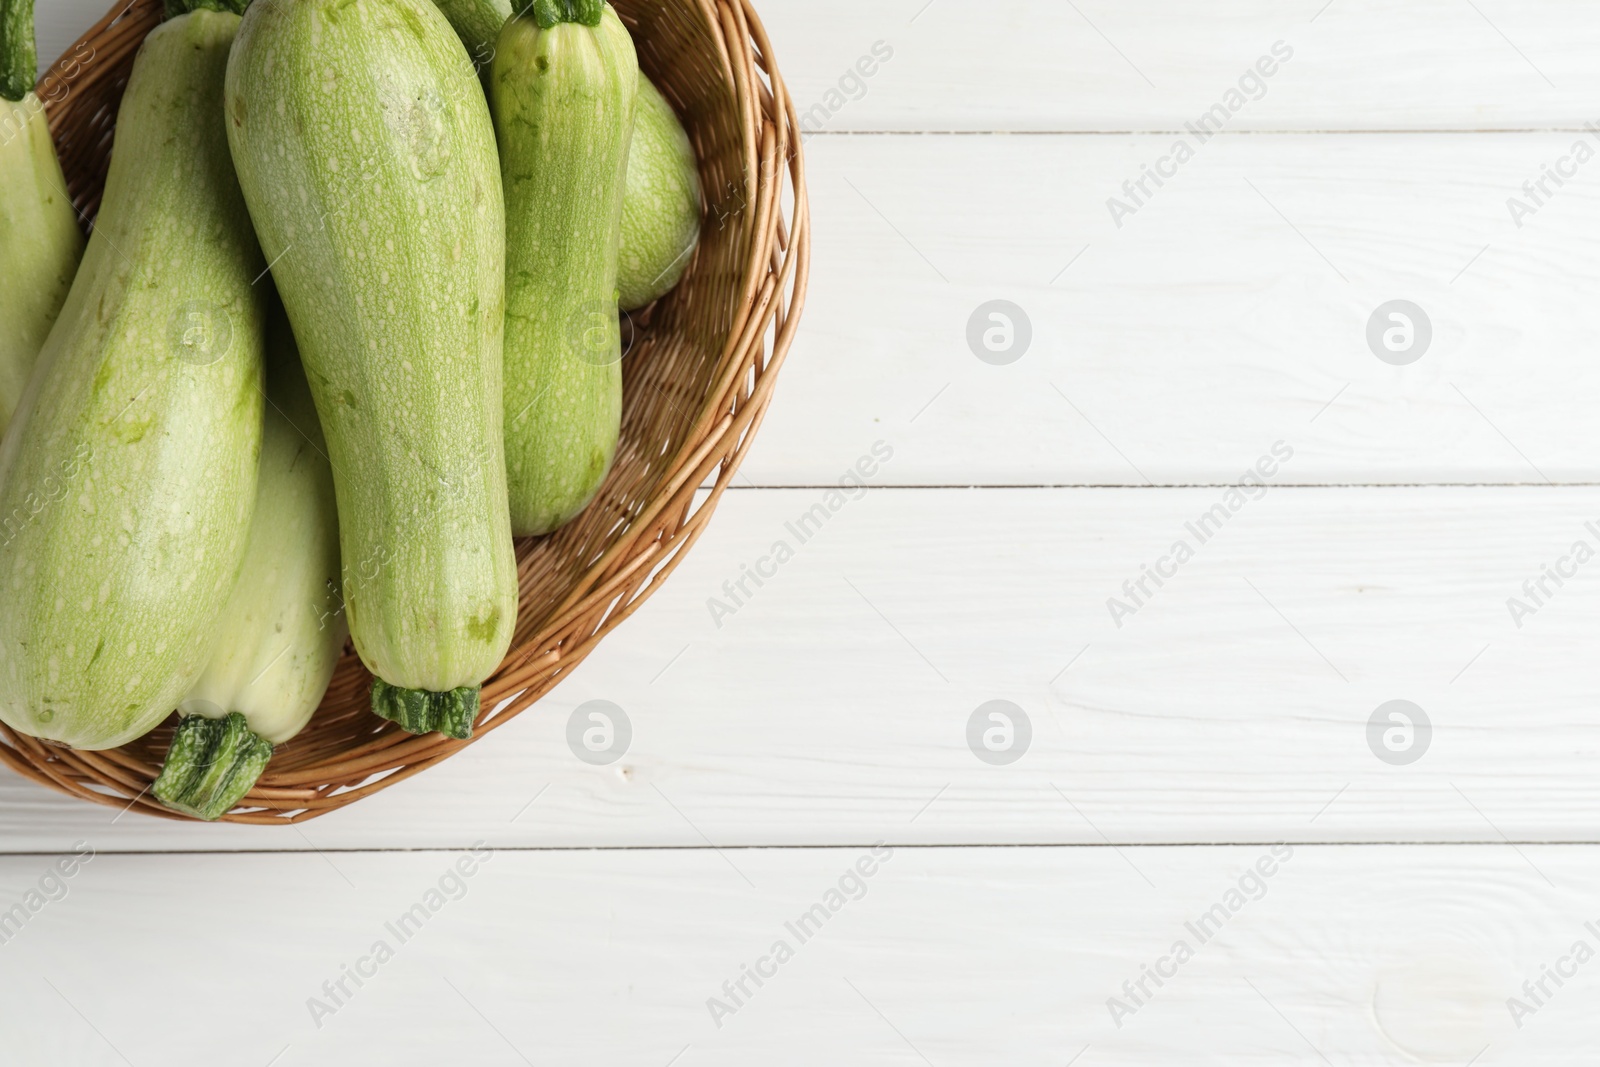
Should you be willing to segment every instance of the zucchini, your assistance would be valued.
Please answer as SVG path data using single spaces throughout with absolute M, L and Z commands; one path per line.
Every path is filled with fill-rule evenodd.
M 622 215 L 618 285 L 622 310 L 636 310 L 654 301 L 677 285 L 692 258 L 700 233 L 700 186 L 695 154 L 689 138 L 671 105 L 642 71 L 639 76 L 637 111 L 629 156 Z
M 494 55 L 495 43 L 502 28 L 511 16 L 511 0 L 434 0 L 454 29 L 477 69 L 487 69 Z
M 334 488 L 324 440 L 287 319 L 278 307 L 267 321 L 267 397 L 255 512 L 241 572 L 218 622 L 216 644 L 204 672 L 178 706 L 184 715 L 153 793 L 167 806 L 212 820 L 231 809 L 255 783 L 277 744 L 289 740 L 305 726 L 325 695 L 348 633 L 339 592 L 340 561 Z
M 0 291 L 0 434 L 4 431 L 26 385 L 38 355 L 68 293 L 85 244 L 52 141 L 42 103 L 33 90 L 36 57 L 33 26 L 33 0 L 0 0 L 0 273 L 6 280 Z M 52 82 L 46 93 L 65 90 L 63 83 Z
M 251 284 L 265 269 L 231 166 L 219 103 L 229 48 L 240 20 L 236 15 L 198 11 L 158 26 L 141 45 L 118 114 L 117 135 L 99 217 L 81 266 L 0 451 L 0 717 L 15 730 L 85 749 L 112 748 L 144 734 L 168 715 L 205 666 L 213 629 L 239 570 L 253 509 L 261 431 L 264 288 Z
M 255 0 L 246 13 L 227 72 L 226 123 L 241 185 L 296 336 L 328 447 L 336 492 L 349 627 L 360 658 L 374 674 L 373 710 L 412 731 L 470 737 L 481 682 L 500 664 L 513 634 L 518 593 L 503 460 L 501 339 L 504 317 L 504 208 L 492 126 L 467 54 L 430 0 Z
M 623 196 L 639 78 L 633 40 L 605 0 L 519 0 L 524 9 L 502 29 L 491 68 L 490 101 L 499 141 L 506 202 L 505 432 L 512 529 L 518 536 L 547 533 L 574 516 L 595 495 L 615 455 L 621 412 L 620 332 L 617 319 L 618 250 Z
M 671 290 L 683 276 L 698 242 L 700 227 L 700 184 L 695 154 L 687 134 L 669 102 L 640 71 L 634 129 L 629 151 L 621 223 L 618 283 L 620 308 L 631 311 L 645 306 Z M 435 0 L 480 68 L 493 59 L 497 35 L 511 15 L 510 0 Z

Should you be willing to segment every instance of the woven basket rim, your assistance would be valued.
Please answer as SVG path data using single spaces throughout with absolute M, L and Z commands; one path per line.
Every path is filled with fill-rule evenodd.
M 749 0 L 647 0 L 662 19 L 699 17 L 693 27 L 715 46 L 716 54 L 688 59 L 713 63 L 731 98 L 722 102 L 736 119 L 742 186 L 734 245 L 747 253 L 729 289 L 727 338 L 709 371 L 703 396 L 677 410 L 690 426 L 643 499 L 608 510 L 603 488 L 595 523 L 605 544 L 553 606 L 523 604 L 519 634 L 531 610 L 543 610 L 537 630 L 515 643 L 500 666 L 483 684 L 480 713 L 472 738 L 460 742 L 434 734 L 414 737 L 381 720 L 355 726 L 349 746 L 323 758 L 309 758 L 287 744 L 241 804 L 218 821 L 258 825 L 295 824 L 319 817 L 405 780 L 479 741 L 533 705 L 655 592 L 699 538 L 750 447 L 795 334 L 807 292 L 811 232 L 798 112 L 776 64 L 769 37 Z M 75 99 L 120 96 L 117 73 L 160 19 L 160 0 L 120 0 L 45 71 L 37 84 L 71 184 L 80 163 L 110 146 L 105 102 L 86 116 L 69 106 Z M 76 751 L 20 734 L 0 722 L 0 762 L 34 782 L 93 803 L 170 819 L 197 821 L 166 808 L 149 796 L 162 754 L 139 742 L 106 751 Z M 544 545 L 536 540 L 518 544 L 519 569 L 527 570 Z M 98 207 L 98 187 L 73 199 L 86 221 Z M 75 122 L 90 129 L 87 145 L 70 144 Z M 648 338 L 654 311 L 675 297 L 672 293 L 640 316 Z M 704 240 L 679 289 L 686 289 L 708 242 Z M 619 517 L 610 529 L 603 524 L 613 510 Z

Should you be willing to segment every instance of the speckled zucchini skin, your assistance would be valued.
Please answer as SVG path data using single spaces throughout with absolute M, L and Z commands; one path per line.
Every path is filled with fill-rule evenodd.
M 207 667 L 179 705 L 182 712 L 218 718 L 235 711 L 244 715 L 250 730 L 269 743 L 286 742 L 305 726 L 327 690 L 348 632 L 340 592 L 340 562 L 335 493 L 324 440 L 287 320 L 275 307 L 267 327 L 267 394 L 255 515 L 239 576 L 216 625 L 217 639 Z
M 85 245 L 55 151 L 41 100 L 30 91 L 17 103 L 0 97 L 0 278 L 0 403 L 0 434 L 4 430 L 24 390 L 39 353 L 69 291 Z
M 485 71 L 493 58 L 496 40 L 503 26 L 512 14 L 510 0 L 435 0 L 436 4 L 451 24 L 476 67 Z
M 0 717 L 20 731 L 86 749 L 110 748 L 140 736 L 166 717 L 205 665 L 216 620 L 239 569 L 255 498 L 262 404 L 263 290 L 250 284 L 265 268 L 230 163 L 219 103 L 226 60 L 240 19 L 232 14 L 197 12 L 159 26 L 144 42 L 119 110 L 115 146 L 98 221 L 79 272 L 0 450 Z
M 646 306 L 676 286 L 692 258 L 700 233 L 700 189 L 696 158 L 690 140 L 668 101 L 641 71 L 639 77 L 638 102 L 629 158 L 622 216 L 618 283 L 620 307 L 628 311 Z
M 4 431 L 22 395 L 40 351 L 68 293 L 85 245 L 48 127 L 43 102 L 34 91 L 37 57 L 34 36 L 34 0 L 0 0 L 0 280 L 0 434 Z M 52 78 L 44 92 L 54 100 L 69 89 L 61 78 Z
M 377 678 L 392 687 L 442 693 L 476 686 L 498 666 L 511 640 L 517 609 L 516 567 L 508 518 L 502 433 L 504 209 L 492 126 L 476 72 L 447 21 L 429 0 L 255 0 L 246 13 L 227 73 L 227 129 L 243 191 L 294 331 L 328 445 L 337 499 L 348 623 L 358 652 Z
M 217 623 L 215 646 L 206 668 L 178 706 L 184 714 L 152 793 L 167 806 L 207 820 L 216 819 L 235 806 L 253 786 L 270 761 L 275 744 L 289 740 L 305 726 L 324 697 L 348 634 L 339 591 L 339 551 L 335 497 L 325 443 L 286 316 L 275 301 L 267 323 L 266 404 L 256 507 L 241 572 Z
M 640 71 L 634 128 L 629 150 L 620 233 L 618 277 L 619 305 L 625 311 L 644 307 L 675 287 L 687 268 L 699 239 L 701 225 L 699 176 L 694 147 L 672 107 L 650 80 Z M 511 13 L 510 0 L 435 0 L 480 68 L 486 67 L 495 54 L 496 37 Z
M 529 14 L 511 20 L 502 30 L 491 69 L 490 88 L 507 199 L 507 276 L 505 429 L 512 526 L 517 536 L 549 533 L 574 516 L 596 493 L 614 458 L 621 417 L 621 355 L 617 316 L 617 277 L 622 203 L 638 87 L 637 59 L 630 36 L 609 4 L 576 5 L 594 22 L 560 21 L 556 3 L 541 0 Z

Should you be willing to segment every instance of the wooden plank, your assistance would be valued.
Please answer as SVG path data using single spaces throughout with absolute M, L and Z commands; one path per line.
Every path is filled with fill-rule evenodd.
M 64 848 L 83 838 L 101 849 L 457 847 L 483 836 L 521 845 L 851 844 L 879 840 L 928 844 L 1261 841 L 1596 840 L 1599 675 L 1589 669 L 1600 590 L 1589 565 L 1562 560 L 1576 540 L 1600 549 L 1600 519 L 1591 490 L 1514 488 L 1268 489 L 1229 514 L 1223 489 L 1175 490 L 876 490 L 846 501 L 802 542 L 797 524 L 829 501 L 820 490 L 732 492 L 703 541 L 659 594 L 538 707 L 442 766 L 301 830 L 174 824 L 82 805 L 7 776 L 0 780 L 0 838 L 10 850 Z M 1434 726 L 1429 749 L 1410 766 L 1385 763 L 1368 745 L 1368 720 L 1390 700 L 1415 701 Z M 967 745 L 969 719 L 993 699 L 1014 702 L 1031 722 L 1031 746 L 1010 766 L 987 765 Z M 621 706 L 631 725 L 630 747 L 611 765 L 583 763 L 568 744 L 569 723 L 585 704 L 603 700 Z M 1522 591 L 1547 566 L 1576 574 L 1537 599 Z M 1149 565 L 1177 573 L 1146 596 L 1124 590 Z M 731 597 L 723 586 L 756 565 L 774 576 Z M 1180 538 L 1192 545 L 1192 560 L 1161 563 Z M 1112 596 L 1137 609 L 1117 626 L 1107 602 Z M 1534 608 L 1515 625 L 1508 597 Z M 794 555 L 777 566 L 773 546 L 782 540 Z M 1204 544 L 1190 527 L 1209 513 Z M 583 712 L 576 730 L 604 726 Z
M 35 36 L 40 74 L 59 56 L 65 53 L 75 41 L 108 11 L 116 0 L 46 0 L 35 4 Z
M 1590 357 L 1600 324 L 1600 266 L 1580 236 L 1600 227 L 1600 162 L 1515 225 L 1506 200 L 1572 141 L 1571 134 L 1455 135 L 1283 135 L 1216 138 L 1117 228 L 1105 202 L 1171 146 L 1164 136 L 828 138 L 814 140 L 809 157 L 816 260 L 804 325 L 745 473 L 753 485 L 829 483 L 880 436 L 896 449 L 879 480 L 891 484 L 1230 484 L 1276 439 L 1296 447 L 1287 477 L 1296 483 L 1600 482 L 1586 399 L 1600 391 L 1600 363 Z M 1016 303 L 1031 324 L 1031 345 L 1009 366 L 982 361 L 969 346 L 968 329 L 981 305 L 999 299 Z M 1395 366 L 1368 345 L 1369 321 L 1396 298 L 1419 304 L 1431 323 L 1431 339 L 1416 362 Z
M 3 946 L 8 1055 L 16 1062 L 108 1067 L 167 1062 L 269 1064 L 395 1063 L 815 1064 L 824 1062 L 921 1064 L 1076 1063 L 1081 1067 L 1178 1064 L 1467 1063 L 1572 1063 L 1600 1050 L 1592 1018 L 1597 963 L 1580 967 L 1515 1027 L 1506 1002 L 1547 966 L 1575 970 L 1569 954 L 1580 940 L 1594 953 L 1600 854 L 1593 847 L 1281 847 L 1220 848 L 895 850 L 875 857 L 863 849 L 488 854 L 460 877 L 455 854 L 402 853 L 296 857 L 222 856 L 175 858 L 97 856 Z M 43 857 L 0 861 L 0 902 L 18 901 L 46 875 Z M 1143 978 L 1149 996 L 1115 1023 L 1107 1002 Z M 322 987 L 360 966 L 368 976 L 335 1001 Z M 759 965 L 769 976 L 740 995 L 722 989 Z M 789 928 L 815 905 L 821 909 L 803 940 Z M 404 943 L 389 927 L 418 906 Z M 1157 964 L 1170 974 L 1158 988 L 1143 972 Z M 1170 953 L 1180 940 L 1193 952 L 1180 966 Z M 770 955 L 781 940 L 792 950 L 781 965 Z M 393 951 L 380 965 L 372 952 L 381 940 Z
M 807 128 L 830 130 L 1178 130 L 1223 103 L 1229 129 L 1475 129 L 1579 127 L 1595 118 L 1600 76 L 1589 59 L 1600 46 L 1600 23 L 1594 3 L 1421 0 L 1295 0 L 1225 0 L 1200 4 L 1163 0 L 1008 3 L 979 14 L 952 0 L 901 0 L 863 5 L 844 0 L 779 0 L 759 5 L 800 110 L 814 115 Z M 1263 66 L 1271 76 L 1251 77 L 1276 44 L 1279 58 Z
M 766 0 L 758 5 L 807 128 L 832 132 L 870 130 L 1180 130 L 1217 105 L 1238 104 L 1225 119 L 1228 129 L 1485 129 L 1571 127 L 1599 118 L 1600 76 L 1591 59 L 1600 47 L 1600 20 L 1593 0 L 1479 0 L 1471 5 L 1451 0 L 1293 0 L 1223 0 L 1199 5 L 1181 0 L 1012 2 L 978 17 L 953 0 Z M 107 9 L 110 0 L 46 0 L 37 11 L 40 56 L 51 60 Z M 1258 82 L 1248 76 L 1279 41 L 1291 57 Z

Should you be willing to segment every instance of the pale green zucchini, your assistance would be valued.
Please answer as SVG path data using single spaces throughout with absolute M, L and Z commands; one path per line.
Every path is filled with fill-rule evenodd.
M 178 706 L 184 715 L 153 793 L 167 806 L 213 820 L 232 808 L 253 785 L 269 761 L 275 744 L 289 740 L 307 724 L 326 692 L 348 632 L 340 598 L 340 560 L 335 495 L 325 443 L 286 316 L 279 307 L 269 317 L 267 332 L 267 398 L 255 513 L 241 571 L 217 625 L 217 640 L 206 668 Z
M 695 154 L 688 136 L 669 102 L 641 71 L 639 77 L 638 102 L 629 156 L 622 215 L 618 283 L 620 308 L 633 311 L 654 301 L 677 285 L 692 258 L 700 233 L 700 186 Z
M 97 224 L 71 290 L 0 450 L 0 718 L 19 731 L 85 749 L 106 749 L 139 737 L 165 718 L 204 668 L 214 629 L 242 559 L 255 498 L 262 409 L 263 289 L 251 283 L 265 269 L 230 162 L 219 101 L 238 16 L 201 11 L 165 23 L 143 41 L 118 113 L 116 141 Z
M 476 67 L 481 70 L 486 69 L 492 60 L 498 35 L 512 13 L 510 0 L 434 0 L 454 29 Z
M 691 259 L 700 234 L 700 191 L 698 169 L 692 143 L 672 107 L 652 82 L 640 71 L 634 129 L 629 150 L 621 225 L 618 282 L 620 308 L 633 311 L 654 301 L 678 284 Z M 510 0 L 436 0 L 479 67 L 494 58 L 496 37 L 511 13 Z
M 68 194 L 40 98 L 32 91 L 36 61 L 33 24 L 33 0 L 0 0 L 0 276 L 6 280 L 0 286 L 0 434 L 4 431 L 26 385 L 38 355 L 68 293 L 85 243 Z
M 245 17 L 227 74 L 227 124 L 240 182 L 293 327 L 329 448 L 337 497 L 348 621 L 356 649 L 375 676 L 373 710 L 412 731 L 466 737 L 479 710 L 478 686 L 500 664 L 513 634 L 518 594 L 503 459 L 501 335 L 504 317 L 504 211 L 493 129 L 468 57 L 442 14 L 427 0 L 254 0 Z
M 620 336 L 617 319 L 617 278 L 621 212 L 638 85 L 636 54 L 628 32 L 605 0 L 536 0 L 502 29 L 491 70 L 490 97 L 499 141 L 506 198 L 505 434 L 512 528 L 518 536 L 550 532 L 575 515 L 596 493 L 614 458 L 620 424 L 621 400 Z

